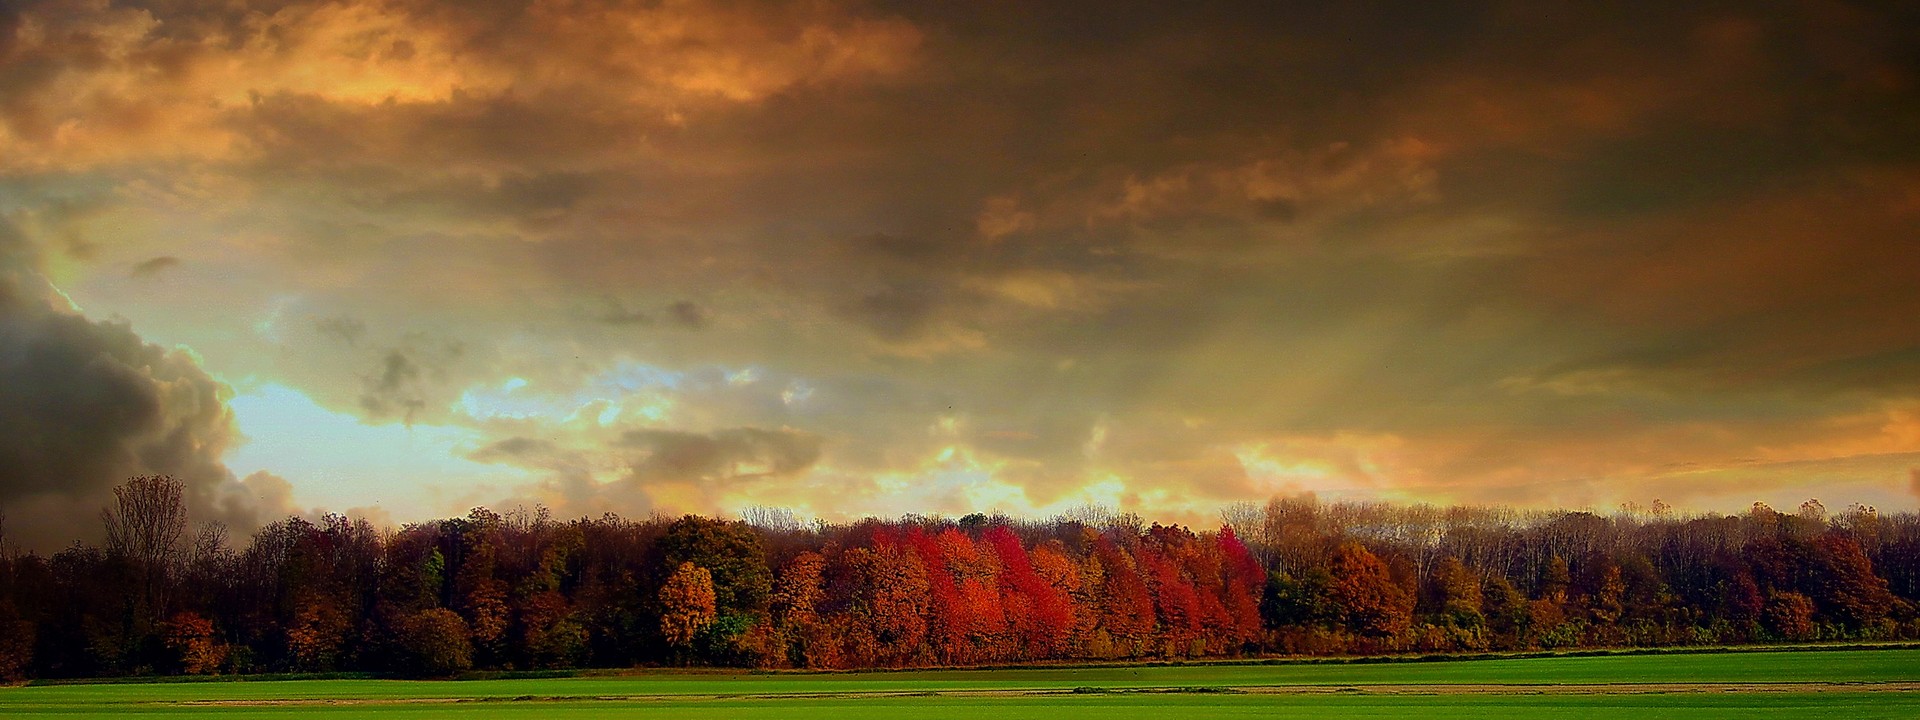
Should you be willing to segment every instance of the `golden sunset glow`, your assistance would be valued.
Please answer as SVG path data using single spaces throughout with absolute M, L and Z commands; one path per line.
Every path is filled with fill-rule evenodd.
M 1819 3 L 1772 10 L 1678 7 L 1606 15 L 1492 2 L 1367 14 L 1275 4 L 1259 13 L 1215 13 L 1183 2 L 1123 17 L 1089 4 L 553 0 L 266 2 L 35 0 L 0 5 L 0 424 L 0 501 L 14 536 L 64 544 L 115 482 L 149 471 L 187 478 L 194 512 L 243 530 L 284 513 L 349 512 L 387 522 L 460 515 L 473 505 L 545 504 L 561 516 L 790 508 L 805 517 L 987 512 L 1047 516 L 1092 504 L 1187 522 L 1281 493 L 1415 502 L 1611 508 L 1627 502 L 1730 511 L 1757 501 L 1912 509 L 1920 502 L 1920 83 L 1909 27 L 1874 7 Z

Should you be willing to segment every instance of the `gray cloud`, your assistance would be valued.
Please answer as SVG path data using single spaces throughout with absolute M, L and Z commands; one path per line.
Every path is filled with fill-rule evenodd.
M 425 403 L 418 395 L 418 389 L 422 381 L 422 370 L 408 354 L 396 349 L 388 351 L 382 358 L 379 369 L 366 379 L 367 392 L 360 399 L 362 408 L 373 417 L 385 417 L 396 413 L 403 414 L 410 425 L 415 413 L 424 408 Z
M 159 256 L 135 264 L 130 272 L 130 277 L 137 278 L 150 278 L 179 265 L 181 261 L 177 257 L 167 256 Z
M 706 327 L 710 321 L 709 312 L 701 306 L 691 301 L 682 300 L 669 305 L 666 310 L 666 314 L 677 325 L 686 329 L 701 329 Z
M 450 367 L 460 362 L 467 353 L 465 345 L 457 340 L 434 340 L 424 333 L 409 333 L 399 346 L 387 349 L 380 354 L 374 370 L 362 377 L 363 391 L 359 398 L 360 407 L 368 417 L 379 420 L 398 419 L 411 425 L 431 404 L 438 408 L 447 390 Z
M 569 513 L 594 514 L 602 512 L 643 513 L 653 511 L 658 496 L 675 497 L 684 503 L 688 497 L 717 497 L 753 481 L 774 478 L 798 478 L 820 461 L 823 438 L 800 430 L 741 427 L 702 433 L 665 430 L 629 430 L 609 440 L 607 448 L 571 449 L 547 439 L 516 436 L 490 443 L 467 456 L 475 461 L 510 465 L 542 472 L 542 479 L 502 502 L 507 505 L 543 504 Z M 610 465 L 596 461 L 607 449 L 625 459 Z
M 706 433 L 659 430 L 639 430 L 626 432 L 616 444 L 620 449 L 633 452 L 632 479 L 642 485 L 654 482 L 695 480 L 713 482 L 761 477 L 787 476 L 806 470 L 819 460 L 822 440 L 813 434 L 784 429 L 732 428 Z
M 244 533 L 284 507 L 284 497 L 257 498 L 235 481 L 220 457 L 236 441 L 232 416 L 225 403 L 232 391 L 206 374 L 189 354 L 146 343 L 124 322 L 92 321 L 61 306 L 56 290 L 44 279 L 34 250 L 9 223 L 0 222 L 0 507 L 33 509 L 13 514 L 16 535 L 41 548 L 70 541 L 79 528 L 88 528 L 111 487 L 136 474 L 173 474 L 187 482 L 191 515 L 200 520 L 219 520 Z
M 360 340 L 367 333 L 367 328 L 364 322 L 354 317 L 340 316 L 314 318 L 314 328 L 324 336 L 333 338 L 349 346 L 356 346 Z
M 629 308 L 615 299 L 608 298 L 606 302 L 608 308 L 593 315 L 593 319 L 601 323 L 614 326 L 645 326 L 652 325 L 655 321 L 654 315 L 643 310 Z
M 532 488 L 520 488 L 517 495 L 503 499 L 502 506 L 544 505 L 566 514 L 591 515 L 610 511 L 637 515 L 652 511 L 650 500 L 644 493 L 616 493 L 595 478 L 593 461 L 589 453 L 565 449 L 550 440 L 515 436 L 493 442 L 468 455 L 470 459 L 480 462 L 505 464 L 537 471 L 544 475 Z
M 468 456 L 479 462 L 512 462 L 520 464 L 530 464 L 553 458 L 561 453 L 556 444 L 549 440 L 521 437 L 513 437 L 490 443 Z

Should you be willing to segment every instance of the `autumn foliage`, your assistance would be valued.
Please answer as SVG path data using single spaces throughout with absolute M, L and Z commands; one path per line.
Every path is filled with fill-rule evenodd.
M 193 612 L 183 611 L 175 615 L 167 624 L 165 638 L 166 645 L 175 655 L 180 671 L 186 674 L 210 674 L 218 672 L 224 662 L 227 648 L 216 635 L 211 621 Z
M 1412 601 L 1404 590 L 1394 582 L 1386 566 L 1375 554 L 1356 542 L 1346 542 L 1336 550 L 1331 561 L 1330 572 L 1333 579 L 1328 589 L 1330 598 L 1339 611 L 1341 620 L 1348 630 L 1358 634 L 1377 637 L 1390 636 L 1405 630 L 1411 625 Z
M 1628 510 L 1614 515 L 1318 502 L 1298 497 L 1234 509 L 1212 531 L 1145 523 L 1131 516 L 1088 512 L 1041 522 L 996 517 L 871 519 L 844 525 L 762 524 L 692 516 L 634 521 L 611 516 L 561 522 L 541 512 L 475 510 L 467 516 L 384 531 L 337 516 L 276 521 L 234 548 L 217 529 L 180 530 L 178 484 L 142 478 L 104 519 L 117 528 L 107 549 L 77 545 L 54 555 L 0 555 L 0 678 L 355 670 L 442 677 L 467 670 L 686 664 L 838 669 L 1025 662 L 1702 644 L 1919 637 L 1920 519 L 1856 508 L 1830 518 L 1814 503 L 1790 515 L 1760 507 L 1737 516 L 1676 517 Z
M 711 572 L 690 562 L 682 562 L 661 588 L 659 595 L 661 636 L 669 643 L 676 646 L 689 647 L 700 633 L 713 623 L 716 617 L 716 598 Z

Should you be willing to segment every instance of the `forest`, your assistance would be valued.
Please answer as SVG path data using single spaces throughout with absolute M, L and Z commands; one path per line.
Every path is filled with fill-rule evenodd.
M 1307 494 L 1227 507 L 1217 527 L 1195 530 L 1092 507 L 1047 520 L 978 515 L 801 523 L 789 511 L 754 507 L 737 520 L 696 516 L 557 520 L 542 510 L 490 511 L 385 530 L 337 515 L 285 518 L 236 543 L 221 526 L 191 526 L 177 479 L 151 475 L 128 480 L 102 512 L 104 546 L 77 543 L 50 556 L 7 550 L 0 558 L 0 676 L 8 679 L 148 675 L 357 672 L 432 677 L 486 669 L 520 670 L 649 665 L 832 669 L 1372 653 L 1428 653 L 1920 638 L 1920 516 L 1855 506 L 1834 514 L 1814 499 L 1787 513 L 1759 504 L 1739 515 L 1681 514 L 1659 504 L 1607 513 L 1318 501 Z

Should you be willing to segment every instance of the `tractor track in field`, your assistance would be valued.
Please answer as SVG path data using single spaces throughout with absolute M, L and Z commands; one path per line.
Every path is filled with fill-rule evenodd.
M 1439 695 L 1581 695 L 1764 694 L 1848 692 L 1920 693 L 1920 682 L 1709 682 L 1701 683 L 1494 683 L 1254 685 L 1244 686 L 1173 686 L 1108 688 L 968 689 L 913 691 L 907 690 L 765 693 L 669 693 L 618 695 L 535 695 L 483 697 L 250 699 L 159 701 L 144 704 L 191 707 L 401 705 L 534 702 L 626 702 L 827 700 L 920 697 L 1052 697 L 1144 694 L 1320 695 L 1434 696 Z

